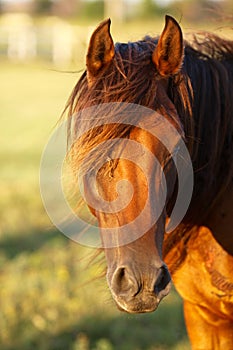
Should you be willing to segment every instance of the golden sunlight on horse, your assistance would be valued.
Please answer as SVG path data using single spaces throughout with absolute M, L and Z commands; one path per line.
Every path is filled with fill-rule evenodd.
M 70 135 L 78 135 L 70 151 L 71 164 L 75 174 L 81 170 L 85 195 L 90 211 L 98 221 L 103 248 L 107 263 L 107 281 L 113 297 L 120 310 L 132 313 L 150 312 L 156 310 L 161 300 L 170 292 L 171 278 L 184 301 L 184 312 L 188 332 L 193 350 L 233 350 L 233 344 L 233 46 L 233 42 L 205 32 L 197 33 L 191 42 L 185 41 L 179 24 L 171 16 L 166 16 L 165 26 L 159 38 L 148 37 L 136 42 L 114 44 L 110 31 L 110 20 L 103 21 L 92 34 L 86 59 L 86 69 L 75 87 L 67 105 Z M 194 180 L 190 204 L 176 226 L 172 225 L 178 199 L 181 209 L 189 189 L 187 184 L 193 174 Z M 194 171 L 185 177 L 190 162 Z M 78 116 L 72 125 L 71 121 L 74 115 Z M 165 233 L 169 225 L 174 229 Z M 69 135 L 69 142 L 74 142 Z M 138 219 L 142 211 L 143 217 Z

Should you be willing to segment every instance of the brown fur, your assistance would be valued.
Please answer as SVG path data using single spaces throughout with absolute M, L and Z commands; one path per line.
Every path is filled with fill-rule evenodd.
M 185 43 L 185 60 L 181 71 L 170 79 L 168 89 L 168 95 L 175 106 L 184 129 L 187 146 L 190 150 L 193 163 L 195 178 L 195 184 L 191 206 L 185 222 L 189 225 L 201 224 L 218 198 L 231 181 L 233 172 L 233 117 L 233 105 L 232 101 L 233 81 L 233 70 L 232 66 L 233 54 L 233 43 L 208 33 L 203 33 L 195 37 L 192 44 Z M 67 105 L 69 116 L 92 105 L 111 102 L 132 102 L 148 107 L 164 114 L 164 109 L 170 116 L 170 112 L 164 104 L 163 95 L 158 92 L 158 81 L 161 80 L 151 60 L 151 55 L 157 44 L 157 39 L 148 38 L 135 43 L 117 44 L 115 50 L 115 57 L 111 65 L 99 76 L 92 86 L 88 89 L 87 73 L 84 72 L 73 91 Z M 96 128 L 92 127 L 92 131 L 81 142 L 83 155 L 79 153 L 79 159 L 76 158 L 76 166 L 78 167 L 83 158 L 93 146 L 106 139 L 117 137 L 127 137 L 132 127 L 123 125 L 109 128 Z M 82 128 L 82 123 L 89 123 L 88 119 L 82 122 L 81 118 L 75 128 Z M 202 209 L 200 214 L 198 203 L 202 203 Z M 94 125 L 93 119 L 89 125 Z
M 218 37 L 209 33 L 201 33 L 195 36 L 191 43 L 185 42 L 183 65 L 179 71 L 180 61 L 173 66 L 174 61 L 164 62 L 164 45 L 161 40 L 172 38 L 165 32 L 169 27 L 171 35 L 173 22 L 171 18 L 161 39 L 148 37 L 136 43 L 116 44 L 113 58 L 101 66 L 90 79 L 91 69 L 83 74 L 74 89 L 68 102 L 67 107 L 70 123 L 68 129 L 68 139 L 72 144 L 73 134 L 82 133 L 83 125 L 90 125 L 91 130 L 80 138 L 71 151 L 73 168 L 79 168 L 85 156 L 92 154 L 82 171 L 88 171 L 98 163 L 98 154 L 90 150 L 103 141 L 117 137 L 126 138 L 137 137 L 137 131 L 133 127 L 124 124 L 124 120 L 119 119 L 120 124 L 110 125 L 103 127 L 96 126 L 91 116 L 87 117 L 80 112 L 90 106 L 111 102 L 127 102 L 145 106 L 157 111 L 170 121 L 180 132 L 184 131 L 186 144 L 191 156 L 194 172 L 194 188 L 192 200 L 188 211 L 183 221 L 176 230 L 166 237 L 163 249 L 164 258 L 173 276 L 175 285 L 185 301 L 185 309 L 186 321 L 193 349 L 214 350 L 220 349 L 231 350 L 233 346 L 233 334 L 232 257 L 227 252 L 233 253 L 232 224 L 233 134 L 233 42 Z M 135 259 L 131 259 L 135 263 L 142 260 L 145 253 L 157 254 L 153 236 L 149 233 L 131 245 L 122 248 L 121 257 L 131 253 Z M 182 56 L 179 31 L 175 30 L 173 46 L 177 46 L 177 57 Z M 152 280 L 155 266 L 151 264 L 148 270 L 147 288 Z M 147 303 L 146 299 L 138 299 L 136 310 L 140 310 Z M 126 283 L 123 269 L 118 269 L 122 271 L 118 276 L 119 281 Z M 114 161 L 105 170 L 111 175 L 114 171 Z M 73 126 L 71 116 L 80 111 L 79 117 Z M 112 42 L 108 37 L 106 46 L 106 50 Z M 103 149 L 107 158 L 110 150 Z M 106 44 L 102 36 L 101 48 Z M 106 254 L 110 256 L 113 252 L 107 249 Z M 116 274 L 112 273 L 111 279 L 116 280 Z M 96 41 L 92 38 L 91 45 Z M 144 264 L 144 270 L 149 267 Z

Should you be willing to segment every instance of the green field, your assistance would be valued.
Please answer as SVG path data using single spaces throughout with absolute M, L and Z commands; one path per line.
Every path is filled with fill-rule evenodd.
M 105 267 L 102 259 L 95 264 L 89 263 L 95 251 L 82 247 L 68 239 L 53 227 L 43 207 L 40 195 L 39 180 L 39 171 L 41 154 L 60 116 L 66 101 L 80 73 L 67 73 L 54 70 L 49 63 L 42 62 L 15 64 L 2 60 L 0 64 L 0 114 L 2 125 L 0 133 L 0 284 L 0 350 L 166 350 L 189 350 L 190 347 L 185 330 L 181 300 L 174 290 L 163 301 L 155 313 L 135 316 L 120 313 L 111 298 L 103 273 Z M 111 25 L 114 40 L 132 40 L 141 38 L 145 34 L 160 33 L 164 24 L 164 18 L 154 21 L 144 21 L 140 23 L 128 23 L 127 27 Z M 221 34 L 222 29 L 218 21 L 209 29 Z M 183 27 L 186 31 L 193 31 L 193 26 L 184 22 Z M 83 56 L 84 46 L 76 48 L 80 57 Z M 232 30 L 227 27 L 225 31 L 228 37 L 232 36 Z M 204 28 L 211 24 L 207 21 L 198 28 Z M 178 9 L 176 18 L 181 17 Z M 79 63 L 78 70 L 83 68 Z M 84 62 L 82 57 L 79 62 Z
M 27 350 L 31 349 L 44 350 L 113 350 L 190 349 L 184 326 L 181 301 L 175 291 L 163 301 L 157 312 L 149 315 L 132 316 L 118 312 L 109 293 L 104 278 L 99 278 L 104 268 L 104 264 L 88 264 L 90 256 L 93 252 L 77 245 L 65 237 L 55 229 L 45 213 L 40 196 L 38 176 L 41 153 L 58 119 L 73 85 L 78 78 L 78 74 L 64 73 L 52 70 L 44 63 L 19 65 L 1 62 L 0 97 L 1 114 L 0 183 L 0 343 L 0 350 Z

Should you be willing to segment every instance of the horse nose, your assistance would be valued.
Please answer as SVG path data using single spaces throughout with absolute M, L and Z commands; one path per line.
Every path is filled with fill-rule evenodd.
M 108 277 L 109 286 L 115 301 L 120 310 L 126 311 L 130 313 L 135 313 L 150 312 L 155 310 L 162 299 L 164 297 L 169 293 L 171 284 L 170 281 L 170 275 L 165 265 L 158 268 L 151 266 L 148 268 L 143 267 L 141 272 L 137 269 L 133 269 L 133 266 L 124 266 L 118 267 L 112 274 L 109 270 Z
M 145 296 L 149 294 L 151 298 L 152 297 L 158 302 L 165 296 L 169 293 L 170 289 L 170 284 L 171 278 L 166 265 L 159 268 L 155 268 L 147 274 L 145 270 L 143 275 L 140 279 L 139 274 L 135 274 L 133 268 L 132 270 L 129 266 L 119 267 L 114 271 L 110 284 L 110 288 L 113 293 L 117 299 L 119 298 L 125 302 L 129 301 L 133 301 L 135 299 L 145 298 Z
M 112 279 L 111 288 L 115 295 L 126 298 L 131 298 L 138 294 L 140 290 L 141 287 L 138 282 L 136 278 L 129 268 L 127 267 L 119 267 L 114 273 Z

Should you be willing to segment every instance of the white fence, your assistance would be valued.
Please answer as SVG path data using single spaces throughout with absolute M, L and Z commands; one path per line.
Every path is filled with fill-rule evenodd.
M 32 59 L 39 58 L 51 60 L 54 64 L 59 66 L 63 65 L 67 65 L 74 61 L 76 62 L 83 61 L 83 59 L 89 37 L 93 28 L 77 26 L 73 26 L 58 18 L 52 17 L 47 19 L 40 23 L 35 24 L 30 16 L 21 14 L 10 14 L 0 17 L 0 57 L 8 57 L 9 60 L 20 61 L 27 61 Z

